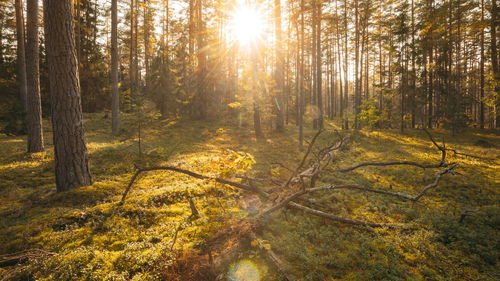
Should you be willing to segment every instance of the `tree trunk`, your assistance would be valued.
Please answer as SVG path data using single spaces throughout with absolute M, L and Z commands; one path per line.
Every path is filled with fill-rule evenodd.
M 349 69 L 348 41 L 348 26 L 347 9 L 348 9 L 347 5 L 348 1 L 344 0 L 344 103 L 343 107 L 346 111 L 348 109 L 349 89 L 349 81 L 348 77 Z M 342 115 L 342 109 L 341 111 L 341 117 Z M 343 120 L 342 123 L 344 123 Z
M 360 103 L 361 102 L 360 97 L 360 86 L 359 67 L 360 49 L 359 51 L 360 45 L 359 47 L 360 42 L 359 19 L 359 9 L 358 0 L 354 0 L 355 26 L 355 65 L 354 74 L 355 78 L 354 101 L 354 110 L 355 116 L 354 129 L 360 129 L 359 123 Z
M 500 98 L 498 98 L 500 95 L 500 67 L 498 61 L 498 57 L 497 40 L 496 31 L 498 27 L 498 22 L 497 18 L 498 14 L 498 8 L 496 0 L 492 0 L 491 12 L 490 27 L 491 43 L 490 41 L 491 49 L 491 57 L 495 86 L 494 90 L 497 95 L 497 98 L 494 107 L 495 118 L 494 122 L 496 128 L 500 128 Z
M 298 103 L 297 109 L 298 113 L 299 141 L 299 150 L 303 151 L 304 145 L 303 146 L 304 138 L 303 118 L 304 104 L 304 61 L 305 41 L 304 39 L 305 35 L 304 30 L 304 26 L 305 0 L 300 0 L 300 16 L 301 26 L 299 34 L 300 36 L 300 47 L 298 48 L 300 51 L 298 60 L 299 68 L 299 82 L 298 99 L 297 103 Z
M 23 8 L 24 10 L 23 1 L 21 0 L 15 0 L 16 24 L 17 51 L 17 68 L 18 74 L 17 80 L 19 85 L 21 102 L 22 102 L 23 110 L 26 110 L 27 94 L 26 64 L 25 57 L 25 52 L 24 17 Z
M 484 66 L 485 62 L 484 45 L 485 41 L 484 26 L 484 0 L 481 0 L 481 20 L 480 53 L 480 89 L 479 112 L 479 127 L 484 130 L 484 97 L 485 77 L 485 71 Z
M 276 126 L 277 130 L 281 132 L 284 131 L 285 118 L 284 117 L 284 104 L 283 100 L 284 90 L 284 62 L 282 45 L 281 26 L 281 4 L 280 0 L 275 0 L 274 3 L 275 30 L 276 34 L 276 67 L 275 71 L 276 93 L 276 99 L 275 104 L 277 116 L 277 122 Z
M 58 192 L 69 190 L 76 187 L 90 185 L 92 181 L 84 137 L 83 121 L 80 94 L 79 72 L 76 57 L 73 22 L 72 0 L 44 0 L 46 48 L 47 53 L 52 115 L 53 137 L 54 143 L 56 171 L 56 186 Z
M 148 93 L 150 84 L 150 32 L 151 24 L 150 13 L 149 8 L 150 10 L 150 5 L 149 0 L 144 0 L 143 7 L 143 23 L 144 39 L 143 37 L 144 43 L 144 70 L 145 92 Z
M 117 0 L 112 0 L 111 15 L 112 19 L 111 28 L 111 80 L 112 102 L 112 133 L 116 135 L 120 130 L 120 114 L 118 80 L 119 63 L 118 44 L 118 31 L 117 4 Z
M 316 33 L 316 76 L 316 89 L 318 110 L 319 112 L 317 124 L 319 129 L 323 129 L 324 123 L 323 125 L 324 108 L 323 104 L 322 85 L 322 59 L 321 36 L 321 29 L 322 7 L 322 0 L 316 0 L 316 10 L 317 8 L 316 17 L 316 26 L 317 24 Z
M 38 8 L 39 10 L 38 0 L 27 0 L 27 26 L 26 65 L 27 95 L 26 112 L 28 140 L 28 152 L 31 153 L 44 151 L 42 124 L 42 117 L 39 73 L 39 42 L 38 29 L 39 19 Z

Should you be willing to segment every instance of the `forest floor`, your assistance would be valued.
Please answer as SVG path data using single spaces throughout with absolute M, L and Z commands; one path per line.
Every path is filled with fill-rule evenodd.
M 101 114 L 86 115 L 86 136 L 94 181 L 93 185 L 62 193 L 55 193 L 53 151 L 49 121 L 44 124 L 47 152 L 31 155 L 25 153 L 25 138 L 0 135 L 0 261 L 5 255 L 31 249 L 30 259 L 19 265 L 0 267 L 0 280 L 187 280 L 200 278 L 186 268 L 193 268 L 189 253 L 195 252 L 222 227 L 237 219 L 252 215 L 252 204 L 250 196 L 211 181 L 199 180 L 170 172 L 150 172 L 142 176 L 132 189 L 123 207 L 117 204 L 134 171 L 134 163 L 145 166 L 166 164 L 188 169 L 211 176 L 228 177 L 235 174 L 286 179 L 290 172 L 275 162 L 295 169 L 303 154 L 297 149 L 296 127 L 290 126 L 285 134 L 266 133 L 266 141 L 256 142 L 250 125 L 239 127 L 231 122 L 203 122 L 168 120 L 152 120 L 143 125 L 140 157 L 136 129 L 128 129 L 116 138 L 109 133 L 110 121 Z M 433 130 L 436 140 L 445 140 L 447 147 L 493 160 L 482 160 L 450 154 L 449 161 L 459 162 L 458 174 L 444 176 L 440 184 L 417 203 L 409 202 L 374 194 L 344 190 L 331 191 L 317 194 L 314 200 L 335 214 L 366 221 L 407 225 L 403 228 L 379 228 L 355 227 L 312 217 L 297 211 L 287 210 L 274 214 L 264 228 L 260 242 L 270 247 L 286 261 L 301 280 L 499 280 L 500 230 L 500 137 L 492 132 L 471 130 L 452 136 L 444 130 Z M 440 155 L 422 130 L 408 130 L 404 132 L 363 130 L 352 134 L 348 148 L 338 153 L 331 169 L 349 166 L 363 161 L 406 160 L 433 163 L 439 161 Z M 326 171 L 319 181 L 325 183 L 351 183 L 414 194 L 433 181 L 435 171 L 411 167 L 370 167 L 343 174 Z M 278 272 L 256 249 L 242 252 L 228 269 L 229 281 L 278 280 Z M 330 123 L 318 143 L 324 144 L 335 139 L 334 124 Z M 137 128 L 134 118 L 125 115 L 122 128 Z M 199 219 L 191 219 L 190 197 L 200 212 Z M 315 132 L 306 129 L 306 137 L 310 138 Z M 468 215 L 460 222 L 461 215 L 468 210 Z

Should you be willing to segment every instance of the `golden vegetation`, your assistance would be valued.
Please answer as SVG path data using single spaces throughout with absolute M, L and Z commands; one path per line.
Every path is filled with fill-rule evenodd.
M 154 120 L 144 126 L 142 145 L 142 159 L 139 159 L 137 138 L 132 116 L 124 121 L 124 128 L 131 128 L 116 138 L 107 133 L 111 121 L 98 114 L 86 116 L 87 140 L 95 182 L 92 186 L 80 188 L 64 193 L 56 193 L 53 176 L 53 153 L 50 149 L 45 154 L 26 155 L 24 139 L 17 137 L 0 136 L 0 255 L 37 247 L 56 254 L 42 259 L 33 259 L 21 266 L 0 268 L 0 275 L 7 280 L 18 280 L 24 276 L 31 276 L 38 280 L 185 280 L 178 263 L 200 248 L 215 232 L 235 219 L 248 215 L 250 200 L 241 203 L 242 193 L 209 181 L 203 181 L 168 172 L 153 172 L 144 174 L 135 185 L 123 207 L 116 205 L 134 170 L 134 163 L 145 165 L 174 165 L 211 176 L 230 177 L 235 174 L 246 174 L 258 177 L 276 176 L 286 178 L 289 172 L 284 168 L 272 164 L 278 162 L 294 168 L 301 155 L 296 148 L 296 137 L 293 133 L 270 135 L 268 142 L 256 142 L 250 129 L 220 122 L 208 123 Z M 291 264 L 296 274 L 306 280 L 494 280 L 498 277 L 498 242 L 500 221 L 498 160 L 486 161 L 455 156 L 450 151 L 450 159 L 460 164 L 459 175 L 447 175 L 441 184 L 418 203 L 405 202 L 381 196 L 345 190 L 318 194 L 314 199 L 334 213 L 367 221 L 405 224 L 401 229 L 370 229 L 335 224 L 289 210 L 281 215 L 273 215 L 266 225 L 262 243 L 272 248 Z M 348 149 L 339 153 L 333 169 L 371 160 L 419 160 L 437 163 L 439 155 L 423 133 L 410 130 L 404 134 L 388 131 L 361 131 L 354 134 Z M 433 172 L 411 167 L 368 167 L 344 174 L 326 173 L 319 181 L 326 183 L 350 182 L 363 185 L 415 194 L 433 178 Z M 438 130 L 436 139 L 446 138 L 447 147 L 493 159 L 499 155 L 499 137 L 485 133 L 479 135 L 472 131 L 455 137 Z M 277 274 L 256 251 L 247 251 L 228 270 L 229 274 L 248 272 L 265 280 L 276 280 Z M 202 215 L 197 219 L 191 219 L 190 197 Z M 487 140 L 498 148 L 484 148 L 473 145 L 479 139 Z M 325 134 L 319 144 L 331 141 L 335 134 Z M 474 210 L 460 224 L 459 219 L 465 210 Z

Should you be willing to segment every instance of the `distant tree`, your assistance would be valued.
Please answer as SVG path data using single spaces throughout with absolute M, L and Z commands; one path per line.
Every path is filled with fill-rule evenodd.
M 42 115 L 40 89 L 39 58 L 39 27 L 39 0 L 27 0 L 27 17 L 26 34 L 27 38 L 26 51 L 26 67 L 27 89 L 26 109 L 28 149 L 29 153 L 41 152 L 44 151 L 42 124 Z
M 80 87 L 79 74 L 76 56 L 73 16 L 73 6 L 71 0 L 44 0 L 45 30 L 52 114 L 52 123 L 54 138 L 56 173 L 56 187 L 59 192 L 69 190 L 76 187 L 90 185 L 92 181 L 85 142 L 80 94 Z
M 274 0 L 274 8 L 275 28 L 276 44 L 275 48 L 276 56 L 275 75 L 276 91 L 276 98 L 274 102 L 277 114 L 276 127 L 279 132 L 284 130 L 285 117 L 284 116 L 285 111 L 283 99 L 284 84 L 284 61 L 283 50 L 282 33 L 281 8 L 281 4 L 280 0 Z
M 111 72 L 111 76 L 112 110 L 112 134 L 118 134 L 120 130 L 120 110 L 119 97 L 118 78 L 119 64 L 118 41 L 118 31 L 117 0 L 112 0 L 111 15 Z

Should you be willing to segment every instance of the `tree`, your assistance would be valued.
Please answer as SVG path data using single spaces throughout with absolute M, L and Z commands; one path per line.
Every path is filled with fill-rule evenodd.
M 112 0 L 111 16 L 112 20 L 111 27 L 111 81 L 112 103 L 112 130 L 113 134 L 118 134 L 120 130 L 120 109 L 119 100 L 118 77 L 118 66 L 119 62 L 118 43 L 118 29 L 117 6 L 117 0 Z
M 42 115 L 40 89 L 39 66 L 39 36 L 38 32 L 39 18 L 39 5 L 38 0 L 27 0 L 27 19 L 26 34 L 27 38 L 26 51 L 26 69 L 27 91 L 26 113 L 27 125 L 28 152 L 31 153 L 40 152 L 44 151 L 42 123 Z
M 490 33 L 491 41 L 490 40 L 491 56 L 491 63 L 493 71 L 494 85 L 494 90 L 496 94 L 495 109 L 496 116 L 494 122 L 496 128 L 500 128 L 500 68 L 498 55 L 497 36 L 496 32 L 499 24 L 499 20 L 497 19 L 499 10 L 497 4 L 497 0 L 492 0 L 491 5 Z
M 281 4 L 280 0 L 274 0 L 274 11 L 275 23 L 276 43 L 275 50 L 276 54 L 275 79 L 277 96 L 275 101 L 275 105 L 277 114 L 277 122 L 276 127 L 278 131 L 284 131 L 284 125 L 285 121 L 284 114 L 285 110 L 284 109 L 283 94 L 284 88 L 284 60 L 282 44 L 281 11 Z
M 76 56 L 73 16 L 73 6 L 71 0 L 44 0 L 45 30 L 50 89 L 50 95 L 55 156 L 56 187 L 59 192 L 82 186 L 90 185 L 92 181 L 89 166 L 86 146 L 84 138 L 84 133 L 80 91 L 79 71 Z
M 24 10 L 23 0 L 15 0 L 16 23 L 17 53 L 17 60 L 18 80 L 20 96 L 23 107 L 23 110 L 26 110 L 27 85 L 26 78 L 26 71 L 25 50 L 24 17 L 23 8 Z

